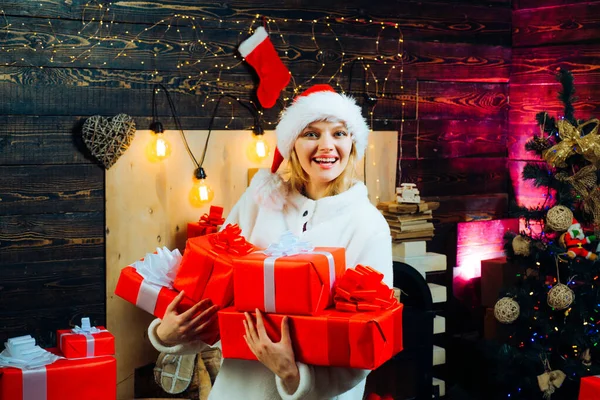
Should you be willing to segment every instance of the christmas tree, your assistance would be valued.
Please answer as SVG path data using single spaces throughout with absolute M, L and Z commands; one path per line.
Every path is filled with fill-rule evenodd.
M 503 289 L 494 308 L 494 315 L 501 324 L 502 337 L 491 346 L 493 395 L 488 398 L 508 399 L 578 399 L 580 377 L 600 374 L 600 261 L 597 256 L 600 233 L 600 191 L 598 187 L 598 168 L 600 164 L 600 139 L 597 119 L 581 120 L 574 116 L 574 81 L 571 72 L 560 70 L 556 76 L 562 87 L 558 97 L 564 105 L 563 115 L 556 118 L 543 111 L 535 116 L 541 130 L 525 145 L 527 150 L 537 154 L 541 160 L 527 163 L 522 172 L 522 179 L 532 181 L 536 187 L 544 189 L 545 193 L 538 206 L 531 208 L 514 206 L 512 214 L 520 218 L 521 232 L 507 234 L 505 248 L 508 261 L 519 266 L 520 273 L 516 276 L 514 285 Z

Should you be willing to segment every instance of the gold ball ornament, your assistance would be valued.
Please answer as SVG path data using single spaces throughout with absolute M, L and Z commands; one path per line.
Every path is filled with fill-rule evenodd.
M 494 315 L 497 320 L 501 323 L 506 324 L 510 324 L 514 322 L 519 317 L 520 313 L 520 306 L 513 298 L 509 297 L 504 297 L 497 301 L 494 307 Z
M 546 217 L 546 226 L 554 231 L 558 232 L 562 232 L 567 230 L 571 226 L 573 218 L 573 214 L 571 210 L 567 207 L 562 205 L 558 205 L 553 207 L 547 212 Z
M 549 290 L 547 298 L 547 304 L 551 307 L 557 310 L 563 310 L 569 307 L 573 303 L 574 299 L 574 293 L 566 284 L 558 283 Z
M 518 235 L 513 238 L 512 243 L 512 247 L 515 255 L 528 256 L 530 255 L 530 243 L 531 241 L 529 237 Z

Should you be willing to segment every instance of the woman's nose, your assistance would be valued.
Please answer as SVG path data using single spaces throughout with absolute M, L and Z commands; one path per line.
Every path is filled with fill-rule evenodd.
M 328 150 L 333 149 L 334 145 L 333 142 L 333 137 L 329 134 L 322 134 L 319 140 L 319 149 L 324 149 Z

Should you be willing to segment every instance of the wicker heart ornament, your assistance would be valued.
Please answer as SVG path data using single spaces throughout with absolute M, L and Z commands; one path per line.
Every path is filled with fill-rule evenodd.
M 97 115 L 90 117 L 84 122 L 82 130 L 82 138 L 87 147 L 95 158 L 103 164 L 106 169 L 109 169 L 128 148 L 134 138 L 136 127 L 133 118 L 126 114 L 119 114 L 112 118 L 107 118 Z

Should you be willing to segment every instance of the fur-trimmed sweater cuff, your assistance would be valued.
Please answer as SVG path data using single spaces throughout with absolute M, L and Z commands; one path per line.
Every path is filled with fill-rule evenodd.
M 158 337 L 156 330 L 161 321 L 162 320 L 158 318 L 151 322 L 148 328 L 148 336 L 151 343 L 159 352 L 170 354 L 184 355 L 187 354 L 197 354 L 201 352 L 206 348 L 210 346 L 205 343 L 201 341 L 196 341 L 196 342 L 180 344 L 172 346 L 169 346 L 163 343 Z
M 313 367 L 300 362 L 296 362 L 299 371 L 300 379 L 298 387 L 293 394 L 288 393 L 282 380 L 277 376 L 275 376 L 277 389 L 280 396 L 283 400 L 298 400 L 303 398 L 311 391 L 314 384 L 314 371 Z

